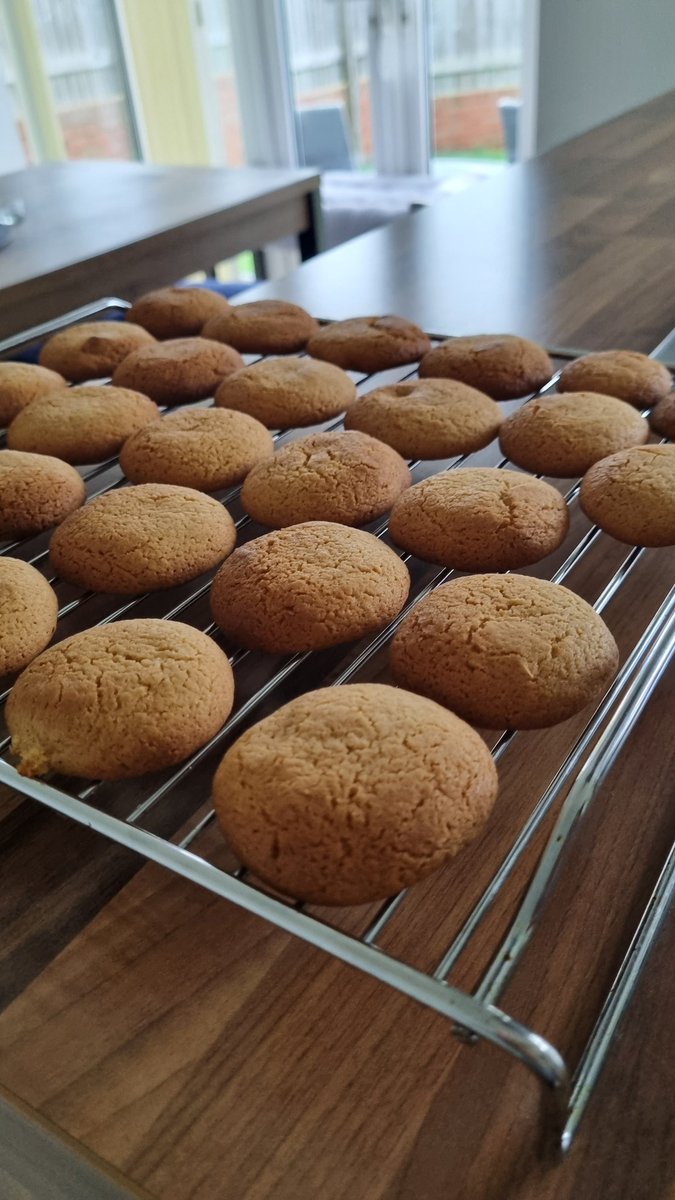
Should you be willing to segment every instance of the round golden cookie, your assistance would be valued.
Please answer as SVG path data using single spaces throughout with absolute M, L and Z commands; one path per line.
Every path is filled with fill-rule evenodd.
M 85 502 L 86 496 L 85 484 L 76 470 L 60 460 L 47 455 L 27 453 L 11 450 L 0 450 L 0 539 L 16 538 L 34 534 L 57 524 Z
M 451 338 L 428 352 L 420 364 L 420 377 L 445 377 L 461 381 L 486 393 L 496 400 L 506 400 L 520 397 L 538 391 L 554 374 L 554 366 L 546 351 L 538 344 L 522 337 L 507 334 L 477 335 Z
M 125 357 L 145 344 L 152 344 L 155 340 L 149 332 L 137 325 L 128 322 L 100 321 L 74 325 L 51 336 L 42 347 L 39 357 L 40 365 L 57 371 L 72 382 L 82 382 L 110 375 Z
M 7 426 L 22 409 L 33 401 L 56 390 L 67 387 L 66 380 L 58 372 L 33 364 L 7 361 L 0 363 L 0 427 Z
M 311 339 L 307 347 L 308 353 L 314 357 L 331 362 L 345 369 L 370 374 L 417 361 L 430 349 L 431 341 L 422 329 L 411 321 L 394 315 L 379 317 L 363 317 L 334 322 L 320 329 Z
M 488 728 L 542 728 L 570 718 L 598 696 L 618 669 L 618 647 L 604 622 L 583 599 L 562 586 L 526 576 L 483 574 L 454 580 L 438 588 L 418 604 L 400 626 L 391 646 L 391 667 L 395 681 L 442 703 L 467 720 Z
M 453 470 L 425 479 L 401 495 L 394 504 L 389 521 L 389 533 L 394 542 L 418 558 L 464 571 L 506 571 L 532 564 L 552 553 L 563 541 L 569 528 L 569 515 L 565 500 L 551 485 L 522 473 L 494 468 L 468 468 Z
M 291 353 L 303 350 L 309 339 L 319 327 L 318 322 L 300 306 L 281 300 L 261 300 L 228 307 L 228 311 L 209 320 L 202 331 L 205 336 L 230 345 L 243 353 L 276 354 Z
M 497 434 L 503 418 L 498 405 L 489 397 L 475 389 L 454 381 L 441 379 L 423 379 L 401 383 L 376 389 L 359 398 L 347 413 L 344 424 L 346 429 L 356 429 L 369 434 L 387 443 L 405 458 L 427 460 L 445 458 L 478 450 L 487 445 Z
M 240 546 L 220 568 L 211 589 L 211 609 L 216 622 L 230 640 L 239 646 L 275 653 L 288 653 L 318 649 L 358 639 L 385 627 L 400 611 L 408 596 L 410 581 L 408 570 L 397 554 L 369 533 L 333 523 L 317 521 L 288 527 L 268 534 Z
M 634 407 L 616 398 L 589 392 L 569 393 L 538 398 L 525 404 L 504 421 L 500 430 L 500 445 L 504 455 L 521 468 L 553 477 L 573 478 L 582 475 L 595 462 L 620 449 L 644 443 L 649 435 L 649 426 Z
M 675 438 L 675 392 L 672 392 L 660 400 L 652 410 L 649 416 L 650 425 L 656 431 L 669 438 Z
M 19 758 L 19 773 L 33 778 L 51 772 L 88 779 L 117 780 L 141 775 L 177 764 L 208 742 L 220 729 L 231 711 L 235 689 L 229 660 L 209 637 L 192 627 L 175 621 L 139 619 L 98 626 L 68 638 L 41 654 L 18 679 L 7 702 L 7 722 L 12 738 L 12 752 Z
M 675 544 L 675 445 L 647 445 L 620 451 L 596 463 L 583 478 L 580 496 L 581 507 L 590 519 L 617 540 L 632 545 L 655 547 Z
M 160 413 L 155 402 L 138 392 L 112 386 L 92 385 L 62 390 L 35 401 L 16 416 L 7 433 L 8 448 L 42 454 L 50 454 L 73 465 L 100 462 L 117 454 L 127 438 L 140 429 L 159 420 Z
M 50 564 L 63 580 L 96 592 L 135 594 L 184 583 L 200 575 L 223 560 L 235 546 L 236 531 L 230 514 L 216 500 L 193 489 L 153 483 L 115 490 L 99 497 L 66 520 L 53 535 L 50 546 Z
M 493 759 L 481 738 L 464 722 L 432 702 L 383 684 L 362 684 L 320 689 L 296 698 L 244 733 L 225 755 L 214 777 L 213 801 L 223 833 L 242 862 L 270 885 L 306 902 L 333 905 L 359 904 L 387 897 L 423 879 L 457 853 L 481 832 L 496 799 L 498 781 Z
M 138 390 L 149 396 L 159 404 L 168 405 L 191 402 L 212 396 L 224 378 L 244 365 L 240 354 L 231 347 L 203 337 L 189 337 L 156 342 L 129 355 L 114 372 L 112 380 L 114 385 Z
M 215 405 L 247 413 L 271 429 L 283 429 L 317 424 L 343 413 L 356 400 L 356 388 L 349 376 L 338 367 L 306 357 L 283 357 L 266 359 L 248 366 L 228 377 L 220 386 L 215 396 Z
M 126 319 L 139 325 L 147 330 L 157 339 L 168 339 L 199 335 L 206 321 L 228 310 L 229 302 L 223 295 L 205 288 L 169 286 L 148 292 L 138 299 L 127 312 Z
M 309 521 L 333 521 L 347 525 L 366 524 L 388 511 L 399 493 L 410 485 L 411 477 L 406 463 L 394 450 L 366 434 L 350 431 L 313 434 L 283 446 L 271 459 L 254 467 L 244 481 L 241 494 L 242 505 L 253 520 L 274 529 Z
M 639 408 L 651 407 L 672 390 L 672 379 L 669 371 L 663 364 L 641 353 L 627 350 L 610 350 L 587 355 L 570 362 L 562 370 L 557 386 L 560 392 L 590 391 L 616 397 L 632 404 Z
M 240 482 L 256 463 L 271 457 L 274 451 L 274 443 L 270 433 L 260 422 L 245 414 L 217 408 L 194 408 L 171 413 L 158 422 L 141 430 L 125 442 L 120 457 L 120 464 L 126 476 L 134 483 L 165 483 L 185 486 L 207 492 L 215 491 Z
M 27 562 L 2 555 L 0 559 L 0 676 L 21 670 L 47 646 L 56 628 L 58 607 L 56 595 L 43 575 Z

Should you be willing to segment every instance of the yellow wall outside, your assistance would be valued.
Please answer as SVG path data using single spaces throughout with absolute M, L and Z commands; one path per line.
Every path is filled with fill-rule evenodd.
M 131 64 L 139 100 L 148 158 L 155 163 L 186 165 L 209 164 L 209 145 L 203 113 L 198 71 L 187 0 L 121 0 L 121 15 L 125 24 L 132 60 Z
M 57 160 L 66 158 L 63 136 L 54 106 L 50 83 L 45 68 L 39 38 L 30 0 L 13 0 L 12 6 L 3 1 L 6 29 L 17 64 L 18 87 L 25 111 L 30 141 L 39 160 Z

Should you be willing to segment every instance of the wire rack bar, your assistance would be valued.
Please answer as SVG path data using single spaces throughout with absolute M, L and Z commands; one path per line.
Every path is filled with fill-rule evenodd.
M 512 1054 L 536 1073 L 543 1083 L 562 1095 L 561 1111 L 566 1111 L 569 1084 L 565 1064 L 556 1049 L 541 1036 L 527 1029 L 494 1006 L 486 1006 L 461 991 L 438 983 L 425 974 L 340 931 L 313 918 L 224 872 L 186 850 L 88 805 L 39 780 L 20 778 L 9 764 L 0 759 L 0 780 L 67 816 L 159 864 L 258 915 L 266 918 L 281 928 L 332 954 L 344 962 L 374 976 L 410 997 L 472 1029 L 479 1035 Z
M 562 849 L 590 804 L 617 758 L 631 730 L 666 668 L 675 649 L 675 590 L 673 587 L 665 604 L 667 615 L 650 648 L 592 750 L 581 767 L 564 802 L 537 869 L 510 929 L 476 992 L 476 997 L 489 1005 L 500 997 L 531 937 L 549 884 L 561 857 Z
M 632 675 L 672 614 L 675 606 L 671 597 L 664 601 L 651 623 L 641 636 L 613 682 L 607 694 L 532 812 L 500 866 L 462 927 L 433 972 L 435 978 L 442 979 L 448 975 L 502 889 L 537 830 L 570 779 L 577 770 L 608 716 L 623 693 Z
M 173 771 L 124 817 L 113 816 L 95 803 L 101 783 L 93 782 L 72 795 L 48 781 L 21 778 L 10 763 L 0 758 L 0 780 L 62 814 L 260 916 L 451 1019 L 456 1033 L 487 1039 L 525 1064 L 542 1081 L 552 1098 L 557 1142 L 564 1150 L 569 1146 L 675 886 L 675 861 L 668 859 L 576 1070 L 571 1096 L 566 1067 L 557 1049 L 542 1036 L 509 1017 L 496 1003 L 525 949 L 552 884 L 561 854 L 661 677 L 674 644 L 675 588 L 642 632 L 628 658 L 495 871 L 487 887 L 434 970 L 425 973 L 386 952 L 377 942 L 409 893 L 403 891 L 385 901 L 358 936 L 345 933 L 306 911 L 303 905 L 271 894 L 253 880 L 243 865 L 228 873 L 189 849 L 214 819 L 214 811 L 195 796 L 192 825 L 177 842 L 159 836 L 141 824 L 226 738 L 235 733 L 311 656 L 310 651 L 291 656 L 239 707 L 213 739 Z M 569 784 L 557 823 L 509 931 L 473 996 L 448 985 L 446 977 L 476 932 L 544 818 Z M 353 679 L 385 646 L 413 607 L 456 572 L 440 567 L 388 627 L 362 646 L 331 682 L 336 687 Z M 115 309 L 128 309 L 127 302 L 110 297 L 0 343 L 0 356 L 74 323 Z M 601 614 L 643 558 L 644 551 L 639 546 L 629 550 L 596 599 L 594 609 Z M 603 536 L 593 527 L 582 536 L 550 579 L 558 584 L 568 577 Z M 210 579 L 160 615 L 165 619 L 179 617 L 209 593 Z M 105 624 L 132 613 L 152 596 L 148 593 L 119 603 L 96 623 Z M 495 761 L 507 752 L 518 734 L 507 729 L 491 747 Z M 117 467 L 117 459 L 88 468 L 82 477 L 89 483 Z M 68 616 L 92 600 L 92 592 L 62 604 L 59 617 Z M 549 347 L 552 356 L 571 360 L 588 351 L 565 347 Z M 577 481 L 564 497 L 570 507 L 578 501 L 580 485 Z M 102 485 L 96 496 L 126 484 L 123 477 Z M 451 471 L 472 457 L 467 454 L 448 461 L 442 469 Z M 241 489 L 236 486 L 221 495 L 223 505 L 237 499 Z M 242 650 L 232 655 L 232 666 L 243 664 L 251 652 Z M 274 434 L 276 445 L 297 434 L 289 429 Z M 666 355 L 672 339 L 667 337 L 653 353 Z M 44 563 L 49 551 L 41 550 L 28 562 Z M 387 534 L 386 520 L 373 529 L 378 538 Z M 553 390 L 558 371 L 537 395 Z M 360 377 L 357 387 L 372 386 L 371 377 Z M 219 638 L 213 621 L 203 631 Z M 245 515 L 236 522 L 239 530 L 250 524 Z M 3 551 L 10 554 L 25 543 L 17 542 Z M 406 379 L 417 373 L 413 367 L 397 378 Z M 339 429 L 342 417 L 323 428 Z M 10 738 L 0 740 L 0 752 L 7 749 Z M 496 464 L 500 470 L 510 465 L 504 457 Z
M 105 297 L 99 300 L 92 302 L 64 314 L 0 341 L 0 355 L 4 355 L 76 323 L 95 317 L 112 309 L 127 310 L 132 306 L 129 301 L 116 297 Z
M 628 1006 L 641 972 L 675 894 L 675 847 L 674 843 L 636 929 L 625 957 L 613 982 L 594 1029 L 575 1073 L 569 1105 L 569 1115 L 564 1126 L 561 1138 L 561 1149 L 564 1154 L 568 1152 L 603 1066 L 619 1024 Z

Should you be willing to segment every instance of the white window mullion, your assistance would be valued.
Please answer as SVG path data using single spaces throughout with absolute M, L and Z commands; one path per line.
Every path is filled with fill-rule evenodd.
M 298 166 L 298 160 L 285 19 L 282 0 L 234 0 L 229 7 L 231 32 L 244 143 L 248 162 L 251 166 L 288 167 Z
M 385 175 L 428 174 L 430 161 L 430 120 L 428 44 L 425 0 L 370 0 L 369 23 L 369 44 L 371 68 L 371 91 L 373 122 L 374 161 L 378 172 Z

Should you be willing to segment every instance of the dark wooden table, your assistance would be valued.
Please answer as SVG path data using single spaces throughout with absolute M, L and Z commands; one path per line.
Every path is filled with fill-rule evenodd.
M 183 275 L 206 268 L 243 250 L 258 250 L 266 243 L 288 235 L 298 235 L 303 259 L 317 252 L 320 216 L 319 177 L 314 170 L 236 169 L 158 166 L 136 163 L 104 162 L 68 162 L 35 167 L 0 178 L 0 200 L 22 199 L 26 207 L 26 221 L 14 230 L 11 243 L 0 252 L 0 339 L 106 294 L 133 299 L 151 287 L 173 283 Z
M 522 1068 L 485 1044 L 472 1049 L 452 1039 L 447 1021 L 204 892 L 14 795 L 5 794 L 2 821 L 0 1087 L 26 1120 L 24 1161 L 37 1161 L 47 1134 L 64 1133 L 71 1168 L 91 1176 L 70 1195 L 101 1196 L 95 1173 L 113 1167 L 140 1195 L 172 1200 L 520 1200 L 658 1200 L 672 1196 L 675 1160 L 673 977 L 675 921 L 665 923 L 568 1159 L 558 1166 L 536 1155 L 537 1086 Z M 257 289 L 256 295 L 288 295 L 324 317 L 383 310 L 404 312 L 435 330 L 519 330 L 559 343 L 651 349 L 675 323 L 675 93 L 459 197 L 307 264 L 282 284 Z M 505 997 L 505 1008 L 554 1040 L 575 1062 L 673 837 L 673 678 L 663 681 L 567 855 L 546 913 Z M 416 891 L 394 933 L 400 952 L 416 961 L 442 944 L 483 877 L 492 852 L 532 803 L 569 728 L 527 736 L 525 754 L 501 761 L 503 799 L 485 836 L 432 884 L 434 920 L 421 926 Z M 673 553 L 650 551 L 607 615 L 624 653 L 673 582 Z M 607 539 L 607 549 L 575 571 L 570 585 L 582 595 L 597 596 L 617 546 Z M 452 978 L 467 988 L 475 981 L 486 949 L 480 941 Z M 47 1125 L 32 1151 L 30 1119 Z M 485 929 L 493 943 L 504 915 L 496 913 Z M 515 902 L 525 876 L 516 872 L 509 900 Z M 523 865 L 529 871 L 542 843 L 537 838 Z

